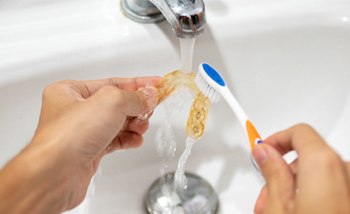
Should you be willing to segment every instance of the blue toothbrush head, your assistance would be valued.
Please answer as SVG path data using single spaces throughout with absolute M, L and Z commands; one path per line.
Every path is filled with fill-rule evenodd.
M 222 86 L 225 86 L 225 82 L 218 72 L 213 67 L 206 63 L 203 63 L 201 66 L 208 76 L 218 84 Z
M 227 87 L 224 80 L 218 72 L 210 65 L 206 63 L 201 63 L 203 64 L 200 64 L 198 72 L 195 79 L 196 82 L 198 87 L 205 96 L 208 97 L 211 102 L 218 102 L 220 98 L 220 93 L 223 89 Z

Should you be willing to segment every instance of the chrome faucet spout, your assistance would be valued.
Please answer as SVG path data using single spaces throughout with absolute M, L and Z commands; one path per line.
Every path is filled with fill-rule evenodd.
M 122 8 L 125 14 L 132 19 L 136 21 L 145 23 L 158 22 L 165 18 L 171 25 L 174 31 L 178 37 L 193 37 L 204 31 L 203 30 L 206 22 L 205 17 L 205 6 L 202 0 L 122 0 Z

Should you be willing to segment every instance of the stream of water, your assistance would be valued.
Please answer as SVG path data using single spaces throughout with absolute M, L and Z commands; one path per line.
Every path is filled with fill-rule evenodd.
M 177 169 L 175 173 L 174 180 L 174 185 L 175 189 L 179 191 L 186 190 L 187 188 L 187 179 L 184 173 L 184 171 L 185 165 L 191 153 L 191 151 L 193 146 L 196 142 L 196 140 L 190 137 L 187 137 L 186 141 L 186 145 L 185 149 L 180 158 L 178 164 Z
M 185 171 L 185 166 L 188 159 L 191 153 L 192 148 L 196 141 L 196 140 L 190 137 L 187 137 L 186 142 L 186 146 L 179 160 L 176 172 L 175 171 L 174 184 L 176 190 L 183 190 L 187 189 L 187 179 L 184 173 Z M 193 62 L 193 56 L 196 37 L 192 37 L 194 38 L 180 38 L 180 45 L 181 57 L 182 71 L 188 73 L 192 72 Z
M 193 57 L 194 49 L 196 38 L 194 37 L 192 38 L 180 38 L 180 43 L 181 61 L 181 70 L 184 72 L 188 72 L 186 73 L 192 72 L 193 61 Z
M 186 164 L 191 154 L 193 146 L 201 137 L 204 132 L 207 117 L 210 105 L 210 101 L 198 89 L 194 80 L 196 74 L 192 69 L 195 38 L 180 38 L 181 62 L 181 69 L 167 74 L 163 77 L 159 87 L 159 101 L 164 103 L 165 117 L 156 134 L 156 138 L 158 153 L 162 159 L 160 169 L 161 177 L 152 184 L 149 190 L 145 201 L 147 209 L 153 213 L 172 214 L 195 213 L 214 213 L 217 207 L 218 200 L 211 186 L 200 177 L 192 173 L 185 173 Z M 168 171 L 168 164 L 175 161 L 177 147 L 175 139 L 175 133 L 172 127 L 172 122 L 177 121 L 188 112 L 186 131 L 187 135 L 186 142 L 179 142 L 186 145 L 178 161 L 177 168 L 174 174 Z M 188 101 L 193 101 L 189 110 L 187 107 Z M 185 92 L 190 92 L 188 97 Z M 172 99 L 167 99 L 170 95 Z
M 167 119 L 163 121 L 161 125 L 156 134 L 156 138 L 158 153 L 162 160 L 160 170 L 161 175 L 167 174 L 168 163 L 171 159 L 175 157 L 176 147 L 175 135 L 174 135 L 171 123 L 172 120 L 176 118 L 174 115 L 175 110 L 183 109 L 182 105 L 188 101 L 185 96 L 181 96 L 179 101 L 169 104 L 166 100 L 164 103 L 165 111 Z M 181 72 L 174 72 L 170 73 L 163 78 L 167 81 L 168 87 L 183 87 L 184 85 L 193 84 L 193 77 L 189 75 L 192 71 L 193 57 L 195 41 L 195 37 L 193 38 L 180 38 L 181 64 Z M 186 147 L 181 156 L 179 160 L 177 169 L 175 173 L 174 181 L 174 185 L 175 189 L 179 190 L 183 190 L 187 188 L 187 180 L 184 172 L 186 163 L 191 153 L 191 150 L 196 141 L 195 137 L 189 137 L 192 135 L 189 135 L 184 143 Z M 197 95 L 195 99 L 198 99 Z

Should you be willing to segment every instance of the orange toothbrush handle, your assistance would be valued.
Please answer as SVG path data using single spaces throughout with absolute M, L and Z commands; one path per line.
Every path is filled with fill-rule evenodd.
M 263 142 L 259 134 L 253 124 L 248 120 L 246 122 L 246 128 L 251 149 L 253 149 L 257 143 L 258 144 L 259 144 Z

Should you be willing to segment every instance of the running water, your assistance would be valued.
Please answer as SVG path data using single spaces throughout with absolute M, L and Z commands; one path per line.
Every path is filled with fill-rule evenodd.
M 196 141 L 196 140 L 190 137 L 187 137 L 186 142 L 186 147 L 179 160 L 177 169 L 175 173 L 174 180 L 174 184 L 175 190 L 181 191 L 187 189 L 187 179 L 185 175 L 185 172 L 184 167 L 191 153 L 192 148 Z
M 168 92 L 172 93 L 176 88 L 186 86 L 194 92 L 196 101 L 198 99 L 197 92 L 192 90 L 197 87 L 190 84 L 195 84 L 193 81 L 192 70 L 193 56 L 195 41 L 195 37 L 191 38 L 180 38 L 181 64 L 181 71 L 176 72 L 176 71 L 169 74 L 164 77 L 165 88 L 163 90 L 168 97 L 167 91 Z M 162 159 L 161 167 L 160 171 L 163 176 L 166 172 L 170 159 L 175 157 L 176 145 L 174 134 L 171 123 L 174 115 L 175 108 L 182 109 L 181 106 L 184 102 L 186 100 L 184 96 L 181 96 L 181 100 L 174 105 L 174 103 L 169 106 L 165 101 L 165 107 L 167 118 L 161 125 L 156 134 L 156 138 L 158 153 Z M 187 179 L 184 172 L 185 165 L 191 153 L 191 150 L 198 136 L 194 137 L 190 133 L 194 133 L 192 125 L 197 127 L 199 121 L 191 121 L 190 125 L 187 125 L 187 129 L 191 128 L 190 132 L 187 130 L 188 136 L 186 140 L 186 147 L 179 160 L 177 169 L 174 178 L 174 186 L 176 190 L 183 190 L 187 188 Z M 201 99 L 198 103 L 203 103 Z M 194 111 L 192 107 L 190 112 Z
M 174 106 L 169 106 L 165 105 L 166 114 L 168 119 L 163 122 L 158 130 L 157 129 L 156 138 L 158 153 L 162 159 L 162 162 L 160 171 L 162 175 L 166 173 L 167 168 L 169 159 L 174 158 L 176 149 L 176 143 L 171 122 L 174 110 Z M 192 38 L 180 38 L 181 65 L 181 70 L 186 73 L 192 72 L 193 55 L 195 42 L 196 38 L 194 37 Z M 186 102 L 183 100 L 178 103 L 176 107 L 179 107 L 181 110 L 181 106 Z M 179 81 L 187 81 L 189 80 L 182 79 Z M 182 76 L 183 79 L 186 76 Z M 188 145 L 186 142 L 186 146 Z
M 181 58 L 181 62 L 182 66 L 181 68 L 183 72 L 188 72 L 186 73 L 192 72 L 193 56 L 196 37 L 192 37 L 194 38 L 180 38 L 180 44 Z
M 166 174 L 168 166 L 168 160 L 175 157 L 176 147 L 176 143 L 175 138 L 172 127 L 170 121 L 166 120 L 161 124 L 161 125 L 157 131 L 156 134 L 156 138 L 158 155 L 160 156 L 162 160 L 160 170 L 160 174 L 162 175 Z
M 205 124 L 210 106 L 210 102 L 199 90 L 194 80 L 196 73 L 192 71 L 193 53 L 195 42 L 195 38 L 180 38 L 181 52 L 181 70 L 177 70 L 169 73 L 164 76 L 158 88 L 159 92 L 159 102 L 164 103 L 166 117 L 161 124 L 156 134 L 157 150 L 159 155 L 162 159 L 161 163 L 160 172 L 162 176 L 158 179 L 152 185 L 147 193 L 146 204 L 147 209 L 153 213 L 172 214 L 195 213 L 201 209 L 201 213 L 214 213 L 207 208 L 203 208 L 202 204 L 208 204 L 212 197 L 213 191 L 209 185 L 201 178 L 191 173 L 185 173 L 185 166 L 191 154 L 192 147 L 201 137 L 204 132 Z M 187 136 L 185 144 L 185 148 L 178 162 L 177 168 L 175 173 L 167 172 L 168 163 L 174 161 L 176 148 L 175 133 L 172 126 L 172 121 L 180 121 L 182 113 L 189 109 L 183 105 L 192 100 L 192 103 L 187 120 L 186 130 Z M 184 96 L 185 94 L 180 92 L 190 92 L 189 96 Z M 185 91 L 178 89 L 186 89 Z M 183 112 L 175 112 L 179 110 Z M 166 98 L 171 97 L 171 99 Z
M 185 110 L 192 98 L 191 94 L 187 91 L 181 90 L 180 91 L 164 101 L 163 104 L 165 116 L 166 117 L 160 125 L 156 132 L 155 141 L 156 141 L 157 149 L 158 154 L 161 159 L 160 174 L 163 175 L 167 173 L 168 166 L 169 162 L 175 158 L 176 152 L 176 140 L 172 122 L 177 118 L 179 118 L 179 114 L 184 114 Z
M 174 180 L 174 186 L 175 190 L 181 191 L 187 189 L 187 179 L 185 175 L 185 170 L 184 168 L 187 161 L 191 153 L 192 148 L 194 144 L 196 141 L 195 139 L 188 136 L 186 140 L 186 147 L 181 156 L 178 163 L 177 169 L 175 173 Z M 180 38 L 180 44 L 182 71 L 188 73 L 192 72 L 193 60 L 194 47 L 195 45 L 196 37 L 192 37 L 194 38 Z

